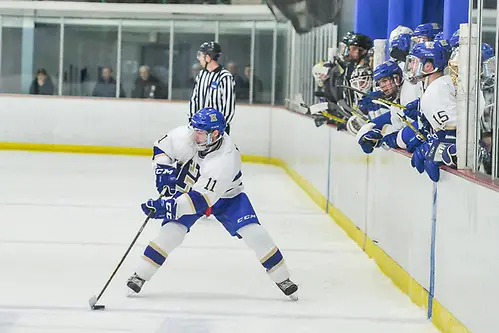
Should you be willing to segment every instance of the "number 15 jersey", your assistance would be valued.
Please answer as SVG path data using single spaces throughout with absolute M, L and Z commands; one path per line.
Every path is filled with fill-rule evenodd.
M 432 82 L 424 92 L 420 104 L 420 109 L 431 125 L 434 131 L 445 130 L 455 130 L 457 123 L 457 107 L 456 92 L 449 75 L 443 75 Z

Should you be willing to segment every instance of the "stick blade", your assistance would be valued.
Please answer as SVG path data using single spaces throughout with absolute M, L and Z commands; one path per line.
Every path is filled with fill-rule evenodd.
M 89 299 L 89 305 L 92 311 L 93 310 L 101 310 L 105 309 L 105 306 L 103 305 L 97 305 L 97 298 L 98 297 L 94 296 Z

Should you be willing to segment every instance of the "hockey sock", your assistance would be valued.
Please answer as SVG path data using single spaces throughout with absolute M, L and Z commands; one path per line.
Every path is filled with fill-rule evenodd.
M 262 265 L 266 270 L 270 277 L 274 282 L 279 283 L 289 278 L 290 276 L 282 255 L 265 228 L 258 224 L 250 224 L 238 230 L 238 232 L 247 245 L 249 247 L 255 252 Z
M 135 271 L 139 277 L 147 281 L 151 279 L 152 277 L 165 261 L 169 254 L 182 243 L 187 232 L 187 228 L 182 224 L 174 222 L 169 222 L 162 227 L 157 237 L 152 241 L 149 244 L 145 249 L 143 255 L 143 259 Z

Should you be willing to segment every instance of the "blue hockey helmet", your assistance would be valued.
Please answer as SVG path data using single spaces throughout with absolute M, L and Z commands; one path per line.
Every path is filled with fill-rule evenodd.
M 482 43 L 481 50 L 481 61 L 484 62 L 493 57 L 494 57 L 494 51 L 490 45 L 486 43 Z
M 390 56 L 398 61 L 405 61 L 405 58 L 409 52 L 411 48 L 411 35 L 409 34 L 401 34 L 399 35 L 393 39 L 390 45 Z
M 459 46 L 459 41 L 460 31 L 459 29 L 455 31 L 449 40 L 449 44 L 450 44 L 452 48 L 455 48 Z
M 412 37 L 416 39 L 416 42 L 419 42 L 424 41 L 419 39 L 423 38 L 427 40 L 425 41 L 432 41 L 438 33 L 442 31 L 441 26 L 437 23 L 425 23 L 417 26 L 412 35 Z
M 490 45 L 486 43 L 482 43 L 481 50 L 482 75 L 482 80 L 492 79 L 495 75 L 496 67 L 496 59 L 493 48 Z
M 447 65 L 449 56 L 447 52 L 440 42 L 425 42 L 423 43 L 419 43 L 415 45 L 408 56 L 407 55 L 404 71 L 404 77 L 410 81 L 413 82 L 433 73 L 443 71 Z M 425 72 L 422 67 L 429 61 L 432 63 L 434 68 L 431 72 Z
M 200 110 L 192 116 L 190 122 L 190 126 L 194 129 L 205 131 L 209 133 L 218 130 L 221 134 L 225 132 L 226 126 L 226 122 L 224 117 L 222 113 L 215 109 L 210 107 L 207 107 Z
M 439 33 L 435 35 L 434 40 L 435 41 L 443 40 L 444 39 L 443 35 L 443 31 L 439 32 Z
M 394 61 L 393 60 L 389 60 L 377 66 L 374 70 L 373 77 L 375 81 L 378 81 L 383 78 L 388 77 L 392 77 L 396 75 L 402 76 L 402 71 L 398 64 Z
M 202 131 L 206 132 L 206 140 L 203 142 L 197 142 L 198 138 L 195 136 L 194 140 L 197 147 L 199 151 L 205 151 L 222 138 L 224 132 L 226 128 L 226 122 L 224 117 L 222 113 L 215 109 L 210 107 L 208 107 L 200 110 L 191 117 L 190 123 L 190 127 L 195 131 Z M 219 130 L 219 135 L 215 138 L 212 137 L 212 133 L 216 130 Z
M 452 52 L 452 48 L 448 40 L 446 39 L 441 39 L 439 40 L 435 40 L 435 43 L 441 44 L 439 45 L 445 50 L 447 54 L 446 53 L 446 57 L 447 61 L 449 59 Z
M 399 88 L 402 82 L 403 76 L 402 71 L 397 62 L 392 60 L 388 60 L 375 68 L 373 75 L 377 89 L 381 90 L 386 97 L 391 100 L 395 99 L 399 94 Z

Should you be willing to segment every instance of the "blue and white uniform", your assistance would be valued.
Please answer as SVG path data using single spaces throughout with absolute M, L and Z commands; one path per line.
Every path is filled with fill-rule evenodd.
M 193 225 L 203 216 L 212 214 L 225 228 L 233 236 L 240 238 L 253 250 L 270 277 L 284 294 L 296 300 L 295 292 L 299 289 L 289 278 L 289 272 L 285 264 L 283 255 L 266 230 L 261 226 L 255 211 L 248 197 L 244 191 L 241 157 L 240 153 L 229 135 L 225 133 L 226 123 L 223 114 L 212 108 L 204 108 L 192 115 L 189 126 L 182 126 L 174 129 L 161 139 L 155 143 L 153 161 L 156 177 L 156 186 L 159 192 L 167 195 L 157 200 L 150 199 L 141 205 L 143 212 L 153 219 L 162 219 L 162 226 L 156 238 L 150 242 L 143 252 L 143 259 L 127 282 L 129 288 L 138 294 L 145 282 L 149 280 L 164 263 L 173 250 L 179 246 Z
M 243 192 L 244 188 L 241 167 L 241 157 L 240 153 L 232 141 L 231 137 L 225 133 L 222 138 L 219 147 L 205 156 L 198 152 L 197 148 L 192 138 L 192 130 L 187 126 L 182 126 L 172 130 L 167 136 L 155 143 L 153 161 L 155 168 L 159 165 L 175 165 L 179 171 L 176 184 L 176 215 L 173 219 L 189 228 L 202 216 L 208 208 L 212 206 L 212 214 L 219 219 L 227 230 L 234 236 L 241 227 L 250 223 L 259 223 L 256 215 L 247 197 Z M 240 207 L 229 216 L 221 216 L 226 215 L 222 208 L 227 208 L 228 199 L 239 197 L 235 201 Z M 169 222 L 166 218 L 164 223 Z M 240 218 L 244 220 L 238 222 Z

